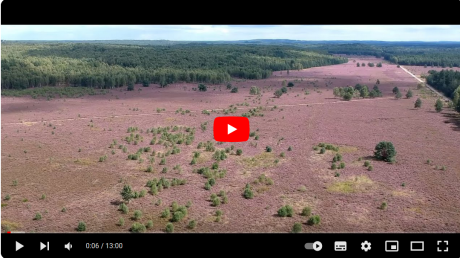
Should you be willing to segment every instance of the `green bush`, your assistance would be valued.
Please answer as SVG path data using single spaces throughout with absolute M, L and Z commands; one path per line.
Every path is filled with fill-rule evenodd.
M 269 146 L 265 146 L 267 147 L 265 148 L 266 152 L 271 152 L 272 150 L 273 149 Z
M 326 151 L 326 150 L 323 146 L 320 151 L 320 154 L 324 154 Z
M 212 206 L 216 207 L 220 205 L 221 203 L 220 199 L 219 198 L 216 198 L 212 199 Z
M 397 153 L 392 143 L 391 142 L 387 142 L 384 141 L 380 142 L 376 145 L 374 153 L 375 158 L 379 159 L 380 160 L 384 160 L 390 162 L 393 160 Z
M 238 91 L 238 87 L 233 87 L 231 91 L 231 93 L 237 93 Z
M 292 151 L 292 149 L 290 145 L 287 150 L 290 151 Z
M 119 218 L 119 220 L 117 224 L 117 225 L 122 226 L 124 226 L 125 220 L 124 222 L 124 218 L 120 217 L 122 218 Z
M 243 153 L 242 149 L 237 149 L 236 151 L 236 155 L 240 156 L 241 154 L 242 156 L 242 151 Z
M 134 216 L 132 217 L 136 220 L 139 220 L 142 216 L 142 212 L 139 210 L 135 210 L 134 212 Z
M 302 230 L 302 225 L 303 224 L 296 222 L 293 227 L 292 230 L 293 233 L 300 233 Z
M 216 182 L 214 178 L 210 178 L 208 181 L 208 183 L 212 186 L 214 186 Z
M 217 162 L 214 162 L 212 165 L 212 169 L 218 169 L 219 166 Z
M 211 186 L 209 182 L 210 181 L 206 182 L 204 187 L 206 190 L 210 190 L 211 188 Z
M 243 193 L 244 198 L 248 199 L 252 199 L 254 195 L 249 184 L 246 184 L 246 186 Z
M 127 205 L 125 203 L 121 203 L 123 204 L 120 204 L 119 210 L 121 210 L 123 214 L 127 214 L 129 213 L 129 209 Z
M 161 213 L 161 217 L 164 218 L 169 218 L 170 214 L 170 212 L 169 208 L 167 208 Z
M 331 168 L 333 170 L 337 169 L 336 163 L 332 163 Z
M 314 215 L 308 219 L 307 224 L 310 225 L 315 225 L 320 224 L 320 222 L 321 220 L 319 215 Z
M 34 220 L 41 220 L 42 218 L 42 217 L 41 213 L 36 213 L 35 218 L 34 216 Z
M 383 201 L 385 202 L 381 202 L 383 203 L 381 204 L 380 209 L 384 210 L 387 209 L 387 205 L 388 207 L 387 202 Z
M 340 164 L 340 169 L 341 169 L 345 168 L 345 164 L 346 163 L 342 162 Z
M 146 231 L 146 227 L 142 224 L 138 222 L 137 222 L 133 223 L 133 224 L 131 228 L 131 231 L 137 233 L 141 233 Z
M 190 229 L 194 229 L 195 228 L 197 223 L 196 222 L 195 220 L 191 220 L 190 222 L 189 220 L 188 227 Z
M 370 166 L 370 162 L 369 161 L 365 161 L 364 164 L 365 167 L 369 167 Z
M 293 215 L 293 208 L 291 206 L 287 205 L 286 205 L 282 207 L 278 210 L 278 215 L 281 217 L 292 217 Z
M 174 231 L 174 225 L 171 223 L 169 223 L 167 224 L 165 229 L 167 233 L 173 233 Z
M 151 220 L 149 220 L 146 225 L 146 228 L 152 228 L 153 226 L 153 221 Z
M 372 171 L 373 170 L 373 166 L 371 165 L 368 166 L 368 171 Z
M 310 216 L 311 214 L 311 208 L 309 207 L 304 207 L 301 214 L 303 216 Z
M 86 223 L 82 221 L 80 221 L 77 227 L 77 231 L 86 231 Z

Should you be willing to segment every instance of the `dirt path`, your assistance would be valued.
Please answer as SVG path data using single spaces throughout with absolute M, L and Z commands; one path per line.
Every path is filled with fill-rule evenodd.
M 42 122 L 57 122 L 68 121 L 79 120 L 98 119 L 124 117 L 144 116 L 157 115 L 161 115 L 169 113 L 174 113 L 175 111 L 169 111 L 161 113 L 155 113 L 133 114 L 121 115 L 99 116 L 87 117 L 71 118 L 63 119 L 36 121 L 25 121 L 13 123 L 6 123 L 2 125 L 22 125 L 28 123 L 33 123 L 31 124 Z M 342 100 L 330 102 L 305 103 L 287 105 L 278 105 L 264 106 L 267 108 L 271 108 L 275 106 L 280 107 L 287 107 L 302 106 L 317 105 L 332 104 L 347 103 L 359 101 L 365 101 L 378 100 L 389 99 L 393 97 L 388 97 L 386 98 L 364 99 L 356 99 L 348 101 L 342 101 Z M 245 110 L 249 109 L 256 108 L 255 106 L 249 106 L 245 107 L 241 107 L 237 108 L 239 110 Z M 208 112 L 213 110 L 220 111 L 225 109 L 220 108 L 218 109 L 207 109 Z M 192 110 L 189 112 L 202 112 L 200 111 L 196 111 Z
M 161 113 L 154 113 L 134 114 L 120 115 L 100 116 L 86 117 L 72 118 L 62 119 L 50 120 L 30 121 L 26 121 L 11 123 L 5 123 L 1 125 L 23 125 L 39 123 L 56 122 L 68 121 L 79 120 L 98 119 L 124 117 L 144 116 L 157 115 L 161 115 L 169 113 L 175 113 L 175 111 L 169 111 Z M 308 106 L 313 105 L 336 104 L 345 103 L 349 103 L 359 101 L 367 101 L 378 100 L 389 99 L 393 97 L 387 97 L 385 98 L 363 99 L 356 99 L 348 101 L 339 100 L 339 101 L 328 102 L 306 103 L 295 104 L 287 105 L 278 105 L 264 106 L 267 108 L 271 108 L 275 106 L 280 107 Z M 255 106 L 249 106 L 237 108 L 238 110 L 242 110 L 256 108 Z M 218 109 L 209 109 L 206 111 L 210 111 L 214 110 L 218 111 L 225 110 L 220 108 Z M 202 112 L 200 111 L 195 111 L 191 110 L 190 112 Z
M 419 78 L 415 75 L 402 66 L 399 67 L 410 75 L 412 76 L 418 81 L 425 84 L 430 90 L 434 92 L 438 95 L 443 99 L 446 101 L 451 101 L 451 99 L 447 97 L 443 94 L 439 92 L 435 89 L 429 85 L 423 80 Z

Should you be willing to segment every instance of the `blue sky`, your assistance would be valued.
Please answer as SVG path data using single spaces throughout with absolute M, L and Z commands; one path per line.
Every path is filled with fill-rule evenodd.
M 316 40 L 370 40 L 393 41 L 460 41 L 460 25 L 1 25 L 1 40 L 176 40 L 199 41 L 230 40 L 269 39 Z

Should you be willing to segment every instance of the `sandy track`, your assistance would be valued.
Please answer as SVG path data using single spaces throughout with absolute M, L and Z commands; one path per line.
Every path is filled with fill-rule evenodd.
M 434 92 L 446 101 L 450 101 L 450 98 L 449 98 L 443 94 L 439 92 L 431 86 L 429 85 L 423 80 L 419 78 L 415 75 L 406 69 L 402 66 L 400 66 L 400 68 L 413 77 L 418 81 L 425 84 L 430 90 Z
M 173 113 L 176 111 L 168 111 L 161 113 L 151 113 L 135 114 L 119 115 L 101 116 L 85 117 L 73 118 L 61 119 L 51 120 L 29 121 L 25 121 L 13 123 L 5 123 L 1 125 L 18 125 L 33 124 L 41 122 L 53 122 L 72 121 L 77 120 L 100 119 L 108 118 L 127 117 L 146 116 L 159 115 L 163 115 L 169 113 Z M 378 98 L 370 99 L 372 98 L 364 99 L 356 99 L 348 101 L 338 100 L 340 101 L 327 102 L 305 103 L 295 104 L 287 105 L 289 104 L 281 105 L 274 105 L 264 106 L 267 108 L 271 108 L 275 106 L 280 107 L 287 107 L 302 106 L 317 105 L 332 104 L 347 103 L 359 101 L 363 101 L 380 100 L 392 98 L 393 97 L 387 97 L 385 98 Z M 245 107 L 236 108 L 239 110 L 245 110 L 249 109 L 256 108 L 255 106 L 249 106 Z M 207 111 L 218 110 L 216 111 L 225 110 L 220 108 L 218 109 L 207 109 Z M 202 112 L 195 110 L 190 110 L 190 112 Z

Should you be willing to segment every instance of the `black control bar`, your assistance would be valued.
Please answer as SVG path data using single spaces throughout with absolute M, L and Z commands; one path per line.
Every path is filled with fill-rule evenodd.
M 1 253 L 4 258 L 35 256 L 52 257 L 80 257 L 98 255 L 132 255 L 138 253 L 149 253 L 157 257 L 161 254 L 174 256 L 183 255 L 205 255 L 218 254 L 246 256 L 253 255 L 257 256 L 283 254 L 301 255 L 303 257 L 347 256 L 360 257 L 372 257 L 377 254 L 386 257 L 405 256 L 410 255 L 414 257 L 460 257 L 460 234 L 417 234 L 407 233 L 395 234 L 391 233 L 373 234 L 348 233 L 322 234 L 313 233 L 309 234 L 227 234 L 143 233 L 139 234 L 129 233 L 72 233 L 64 234 L 42 233 L 13 233 L 9 234 L 2 233 L 1 240 Z

